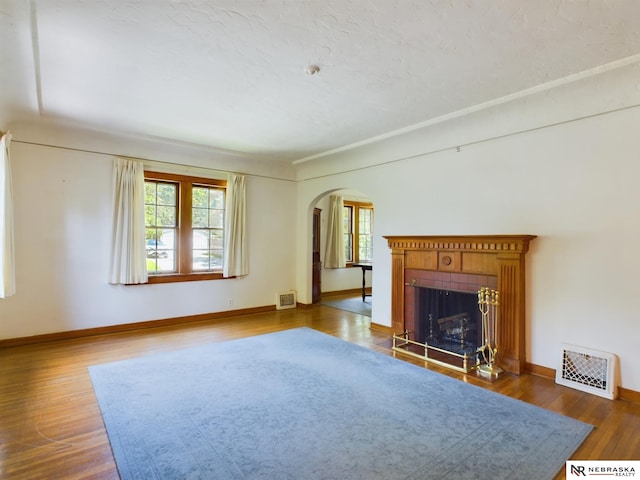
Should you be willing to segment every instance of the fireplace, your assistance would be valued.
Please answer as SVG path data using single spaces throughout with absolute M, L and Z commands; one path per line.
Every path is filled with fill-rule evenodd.
M 536 237 L 529 235 L 505 235 L 501 236 L 484 236 L 386 237 L 392 252 L 392 332 L 395 337 L 408 340 L 399 348 L 428 360 L 467 372 L 473 369 L 477 362 L 477 348 L 482 342 L 477 292 L 482 286 L 500 291 L 498 342 L 499 346 L 498 363 L 503 369 L 518 374 L 525 369 L 525 271 L 524 256 L 528 249 L 529 241 Z

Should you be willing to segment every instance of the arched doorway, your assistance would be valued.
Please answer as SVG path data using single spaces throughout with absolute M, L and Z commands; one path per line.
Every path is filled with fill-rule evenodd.
M 311 279 L 312 287 L 312 303 L 320 302 L 323 294 L 336 294 L 348 292 L 357 293 L 360 297 L 364 285 L 367 293 L 367 302 L 371 303 L 370 295 L 373 271 L 369 268 L 366 272 L 359 267 L 353 268 L 363 262 L 373 262 L 372 252 L 373 228 L 373 201 L 365 194 L 359 191 L 345 188 L 326 192 L 315 200 L 311 207 L 313 216 L 312 229 Z M 342 197 L 343 203 L 343 214 L 342 218 L 345 256 L 345 264 L 341 267 L 333 265 L 329 266 L 326 262 L 327 248 L 327 235 L 330 230 L 329 226 L 330 218 L 330 195 L 338 195 Z M 364 296 L 361 301 L 366 301 Z

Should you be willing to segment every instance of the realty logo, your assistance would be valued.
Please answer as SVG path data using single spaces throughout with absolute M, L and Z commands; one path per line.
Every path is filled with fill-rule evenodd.
M 597 476 L 634 478 L 640 474 L 640 460 L 623 460 L 619 461 L 611 460 L 602 461 L 596 460 L 590 460 L 572 461 L 570 460 L 566 462 L 566 478 L 585 477 Z
M 571 464 L 570 467 L 570 472 L 572 475 L 579 476 L 586 476 L 585 470 L 585 466 L 581 465 L 577 465 Z

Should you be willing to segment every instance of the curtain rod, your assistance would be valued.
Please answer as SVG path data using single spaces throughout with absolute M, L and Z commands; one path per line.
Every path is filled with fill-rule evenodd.
M 152 163 L 172 165 L 174 166 L 190 168 L 199 168 L 213 172 L 228 174 L 244 175 L 251 177 L 262 178 L 292 182 L 296 181 L 273 176 L 254 174 L 225 170 L 221 170 L 213 168 L 182 164 L 176 162 L 162 161 L 141 157 L 137 157 L 131 156 L 86 149 L 41 143 L 22 140 L 17 140 L 13 138 L 11 143 L 19 143 L 29 145 L 40 146 L 60 149 L 79 152 L 106 156 L 127 158 L 140 160 Z

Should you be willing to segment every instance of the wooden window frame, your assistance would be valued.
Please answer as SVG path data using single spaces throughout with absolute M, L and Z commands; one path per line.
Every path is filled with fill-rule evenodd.
M 359 226 L 360 210 L 361 208 L 370 210 L 374 209 L 373 203 L 344 200 L 342 205 L 345 207 L 351 207 L 352 209 L 352 261 L 347 261 L 345 266 L 350 267 L 360 262 L 359 256 L 360 230 Z
M 165 273 L 148 273 L 148 283 L 152 284 L 224 279 L 222 269 L 214 271 L 192 271 L 192 186 L 201 186 L 226 189 L 227 182 L 223 180 L 201 177 L 194 177 L 176 174 L 148 171 L 144 172 L 145 181 L 161 181 L 174 183 L 178 185 L 177 211 L 177 235 L 176 262 L 177 272 Z

